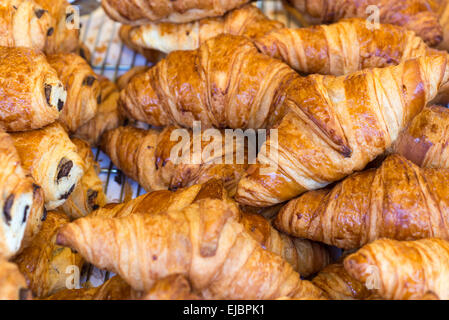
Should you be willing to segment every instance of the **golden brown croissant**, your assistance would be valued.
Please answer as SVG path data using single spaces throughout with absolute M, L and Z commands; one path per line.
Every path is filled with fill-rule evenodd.
M 282 23 L 268 18 L 255 6 L 249 4 L 229 12 L 225 15 L 221 17 L 203 19 L 196 21 L 182 24 L 170 23 L 151 23 L 140 26 L 131 27 L 127 26 L 122 26 L 122 32 L 127 34 L 126 38 L 136 47 L 144 49 L 150 49 L 157 50 L 166 54 L 176 50 L 191 50 L 196 49 L 205 41 L 221 34 L 229 34 L 246 36 L 252 40 L 267 33 L 272 30 L 278 29 L 283 27 Z
M 121 40 L 127 47 L 143 56 L 150 62 L 154 64 L 158 62 L 166 56 L 163 52 L 157 50 L 144 48 L 135 44 L 131 38 L 132 32 L 134 27 L 129 25 L 121 25 L 120 29 L 118 34 Z
M 30 172 L 35 181 L 43 188 L 44 192 L 46 209 L 50 210 L 62 205 L 73 191 L 76 185 L 83 174 L 83 162 L 77 152 L 76 146 L 73 144 L 65 131 L 59 123 L 55 123 L 41 129 L 30 131 L 11 134 L 14 144 L 19 154 L 23 167 Z
M 275 221 L 275 226 L 288 234 L 334 245 L 341 248 L 350 249 L 360 247 L 379 238 L 385 237 L 400 240 L 411 240 L 432 237 L 449 239 L 449 229 L 447 228 L 446 213 L 449 207 L 449 189 L 446 182 L 449 177 L 449 169 L 420 168 L 399 155 L 390 155 L 378 169 L 373 169 L 354 174 L 331 188 L 308 192 L 296 199 L 290 201 L 280 212 Z
M 98 175 L 99 168 L 98 163 L 94 161 L 94 156 L 88 143 L 75 137 L 72 141 L 76 147 L 79 155 L 83 161 L 83 170 L 84 174 L 81 178 L 73 191 L 60 208 L 72 219 L 74 219 L 85 216 L 92 212 L 92 211 L 104 206 L 107 201 L 103 188 L 103 184 Z
M 103 0 L 102 5 L 106 13 L 114 20 L 127 24 L 138 25 L 158 21 L 163 22 L 182 23 L 197 20 L 208 17 L 220 16 L 233 9 L 241 6 L 251 0 L 229 0 L 225 1 L 217 0 L 204 0 L 200 1 L 194 0 L 181 0 L 177 1 L 165 0 L 146 0 L 142 1 L 132 0 Z
M 69 218 L 62 212 L 54 211 L 50 211 L 38 234 L 34 239 L 31 245 L 22 251 L 19 255 L 14 258 L 14 262 L 18 265 L 19 269 L 25 277 L 29 287 L 37 297 L 44 297 L 66 288 L 70 276 L 73 272 L 73 266 L 77 267 L 80 273 L 83 262 L 82 257 L 68 248 L 56 245 L 56 235 L 59 228 L 64 225 L 70 222 Z
M 0 45 L 8 47 L 23 47 L 34 48 L 42 51 L 45 49 L 48 38 L 52 36 L 53 32 L 51 24 L 51 18 L 48 12 L 31 0 L 3 0 L 0 4 Z
M 430 45 L 437 45 L 442 39 L 442 29 L 439 24 L 437 15 L 433 11 L 427 0 L 400 0 L 396 1 L 386 0 L 322 0 L 318 1 L 314 0 L 286 0 L 287 4 L 291 5 L 297 9 L 302 15 L 305 21 L 311 24 L 318 24 L 334 22 L 344 18 L 356 17 L 366 19 L 372 22 L 378 17 L 380 23 L 387 23 L 402 26 L 414 32 Z M 375 15 L 378 9 L 378 16 Z
M 443 39 L 439 45 L 436 47 L 443 50 L 449 50 L 449 1 L 447 0 L 435 0 L 435 4 L 434 11 L 438 16 L 439 18 L 439 22 L 442 28 L 443 32 Z
M 8 258 L 15 254 L 20 248 L 24 233 L 27 228 L 30 210 L 34 209 L 33 215 L 38 213 L 42 208 L 42 202 L 37 198 L 33 200 L 33 180 L 26 176 L 25 170 L 21 167 L 19 155 L 14 147 L 13 141 L 9 135 L 0 130 L 0 184 L 1 188 L 0 199 L 1 216 L 0 221 L 0 258 Z M 31 225 L 26 235 L 32 237 L 33 229 Z M 34 220 L 29 224 L 34 224 Z
M 189 281 L 184 275 L 178 274 L 173 274 L 155 282 L 153 286 L 148 292 L 143 295 L 142 300 L 200 300 L 203 298 L 201 296 L 193 292 L 191 285 Z
M 431 238 L 412 241 L 398 241 L 390 239 L 380 239 L 363 247 L 355 253 L 347 257 L 344 261 L 345 268 L 351 276 L 364 283 L 371 281 L 380 296 L 386 299 L 405 300 L 422 299 L 429 298 L 429 293 L 443 300 L 449 299 L 449 290 L 446 284 L 449 276 L 449 243 L 441 239 Z
M 119 77 L 118 78 L 116 82 L 117 85 L 120 91 L 126 88 L 132 78 L 137 75 L 145 72 L 149 70 L 151 68 L 147 66 L 137 66 L 132 68 L 128 71 Z
M 121 100 L 124 113 L 129 117 L 156 126 L 164 126 L 174 124 L 192 128 L 195 120 L 201 121 L 203 127 L 230 128 L 262 128 L 276 122 L 282 115 L 278 107 L 283 102 L 287 85 L 297 74 L 285 64 L 258 52 L 256 48 L 249 39 L 240 36 L 220 35 L 203 43 L 198 50 L 173 52 L 146 73 L 139 74 L 133 77 L 125 90 L 121 91 Z
M 47 57 L 50 64 L 57 72 L 67 89 L 67 102 L 60 116 L 59 120 L 68 131 L 72 133 L 95 116 L 98 106 L 102 101 L 100 84 L 97 76 L 87 62 L 82 58 L 75 54 L 62 54 L 51 55 Z
M 367 164 L 385 151 L 397 139 L 398 135 L 436 94 L 441 86 L 448 83 L 449 66 L 446 54 L 421 57 L 408 60 L 398 65 L 384 68 L 367 69 L 345 76 L 331 76 L 313 75 L 303 78 L 297 78 L 291 83 L 286 101 L 289 110 L 279 124 L 274 127 L 277 131 L 277 140 L 267 138 L 259 153 L 257 163 L 251 165 L 239 183 L 236 198 L 240 203 L 256 206 L 267 206 L 288 200 L 308 190 L 320 189 L 333 181 L 337 181 L 357 170 L 362 170 Z
M 35 49 L 23 48 L 16 48 L 0 47 L 0 127 L 8 131 L 20 131 L 40 128 L 53 122 L 59 117 L 59 112 L 63 109 L 66 99 L 67 94 L 62 83 L 59 79 L 57 74 L 47 62 L 44 55 Z
M 422 109 L 424 110 L 413 119 L 408 128 L 401 132 L 397 140 L 393 146 L 393 151 L 402 155 L 416 164 L 422 167 L 441 168 L 449 168 L 449 111 L 447 108 L 435 105 Z
M 16 265 L 5 260 L 0 260 L 0 300 L 30 300 L 32 296 L 30 290 L 28 290 L 24 276 L 20 272 Z
M 194 152 L 193 143 L 194 138 L 190 138 L 186 145 L 193 146 L 189 149 L 191 161 L 183 161 L 179 163 L 170 157 L 172 152 L 180 142 L 178 136 L 171 140 L 171 135 L 176 133 L 177 127 L 169 126 L 162 131 L 137 129 L 133 127 L 120 127 L 105 133 L 102 138 L 101 148 L 111 159 L 113 163 L 127 175 L 136 181 L 146 190 L 151 191 L 165 189 L 174 189 L 204 182 L 212 178 L 222 179 L 230 193 L 234 193 L 237 183 L 247 166 L 247 162 L 243 159 L 243 164 L 226 164 L 226 152 L 233 153 L 241 144 L 237 141 L 234 148 L 225 148 L 224 132 L 221 132 L 220 141 L 214 137 L 211 141 L 203 141 L 205 137 L 201 138 L 202 150 L 206 151 L 208 144 L 216 144 L 220 152 L 212 153 L 208 156 L 203 152 Z M 193 159 L 201 153 L 198 164 L 194 164 Z M 181 129 L 192 137 L 192 130 Z M 215 162 L 221 160 L 221 165 Z
M 288 263 L 278 256 L 265 250 L 245 232 L 243 226 L 235 219 L 239 214 L 237 207 L 220 200 L 203 199 L 180 211 L 170 211 L 160 214 L 136 215 L 120 218 L 87 217 L 79 219 L 61 228 L 58 235 L 58 243 L 75 248 L 89 261 L 98 267 L 116 272 L 136 290 L 150 290 L 156 280 L 175 273 L 186 275 L 191 282 L 193 289 L 203 294 L 205 298 L 232 299 L 266 299 L 284 296 L 314 296 L 319 297 L 324 293 L 309 282 L 300 280 L 299 276 Z
M 45 52 L 48 54 L 73 52 L 77 50 L 79 46 L 79 40 L 80 28 L 76 24 L 76 12 L 70 5 L 67 0 L 33 0 L 44 9 L 47 10 L 52 18 L 52 23 L 54 30 L 52 37 L 49 38 Z
M 304 73 L 313 73 L 337 75 L 342 75 L 357 71 L 365 68 L 382 67 L 398 64 L 408 59 L 422 56 L 428 53 L 427 44 L 413 32 L 398 26 L 387 24 L 379 24 L 378 28 L 372 29 L 367 24 L 365 19 L 352 18 L 342 20 L 330 25 L 322 25 L 296 29 L 286 28 L 275 30 L 257 38 L 255 44 L 261 52 L 285 62 L 293 68 Z
M 99 80 L 101 91 L 101 104 L 98 105 L 97 111 L 94 117 L 86 123 L 77 129 L 73 136 L 80 138 L 89 142 L 91 146 L 97 146 L 102 135 L 106 131 L 116 128 L 121 124 L 123 120 L 118 108 L 119 91 L 116 85 L 108 79 L 100 75 Z

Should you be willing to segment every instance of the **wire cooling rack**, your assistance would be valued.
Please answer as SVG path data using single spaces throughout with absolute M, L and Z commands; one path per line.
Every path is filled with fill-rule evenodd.
M 92 57 L 90 62 L 95 72 L 105 76 L 114 81 L 118 77 L 135 66 L 152 65 L 144 57 L 126 47 L 121 41 L 118 35 L 120 27 L 120 23 L 112 21 L 104 12 L 102 8 L 100 7 L 88 15 L 82 16 L 80 20 L 81 24 L 81 39 L 88 46 L 92 53 Z M 144 189 L 140 187 L 137 183 L 126 177 L 113 165 L 107 155 L 97 149 L 93 149 L 95 157 L 101 168 L 100 177 L 104 184 L 105 192 L 108 198 L 109 202 L 122 202 L 126 193 L 132 193 L 133 198 L 145 193 Z M 264 0 L 253 3 L 258 7 L 268 16 L 273 19 L 279 20 L 289 27 L 299 26 L 297 21 L 288 13 L 283 8 L 281 1 L 271 0 Z M 89 282 L 91 286 L 97 286 L 110 278 L 111 274 L 103 270 L 99 270 L 91 265 L 87 265 L 85 270 L 82 270 L 81 283 Z

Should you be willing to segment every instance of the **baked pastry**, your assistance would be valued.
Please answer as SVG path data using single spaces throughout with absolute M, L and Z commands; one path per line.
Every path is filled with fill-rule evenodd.
M 77 129 L 90 120 L 96 115 L 98 106 L 102 101 L 100 84 L 97 76 L 87 62 L 82 58 L 75 54 L 61 54 L 48 55 L 47 60 L 56 71 L 67 89 L 67 101 L 65 107 L 62 111 L 59 120 L 70 133 L 74 133 Z
M 236 150 L 242 150 L 244 141 L 235 141 L 233 148 L 225 146 L 224 132 L 217 131 L 222 136 L 212 138 L 207 142 L 201 134 L 201 150 L 193 149 L 194 138 L 191 130 L 181 129 L 183 134 L 190 135 L 185 139 L 180 137 L 175 131 L 181 128 L 170 126 L 160 131 L 151 129 L 143 130 L 128 126 L 129 127 L 120 127 L 107 132 L 102 136 L 101 148 L 110 158 L 114 164 L 128 176 L 138 182 L 145 190 L 150 191 L 166 189 L 174 190 L 179 188 L 202 183 L 212 178 L 222 179 L 230 193 L 234 193 L 237 183 L 247 166 L 246 157 L 242 157 L 242 164 L 226 164 L 227 153 L 236 154 Z M 173 158 L 173 150 L 178 150 L 179 159 Z M 180 149 L 188 146 L 192 147 L 182 154 Z M 212 149 L 217 151 L 206 153 Z
M 256 164 L 252 164 L 239 182 L 236 198 L 239 203 L 255 206 L 268 206 L 288 200 L 308 190 L 318 189 L 341 179 L 355 171 L 361 170 L 370 162 L 385 152 L 397 138 L 399 134 L 436 94 L 441 87 L 449 82 L 449 66 L 446 54 L 421 57 L 408 60 L 398 65 L 384 68 L 366 69 L 352 74 L 339 77 L 316 75 L 296 79 L 290 83 L 286 101 L 289 111 L 273 129 L 277 129 L 277 139 L 267 139 L 262 146 Z
M 29 220 L 30 209 L 39 205 L 38 200 L 34 204 L 33 193 L 33 181 L 25 175 L 27 174 L 20 165 L 20 159 L 10 136 L 4 132 L 0 130 L 0 161 L 1 165 L 0 176 L 0 184 L 1 188 L 0 199 L 1 216 L 0 221 L 0 258 L 8 258 L 15 254 L 19 249 Z
M 351 18 L 342 20 L 330 25 L 322 25 L 305 28 L 287 28 L 277 29 L 255 39 L 255 44 L 261 52 L 283 61 L 295 69 L 303 73 L 314 73 L 336 75 L 343 75 L 367 68 L 384 67 L 401 63 L 408 59 L 426 55 L 430 51 L 424 41 L 413 32 L 401 27 L 389 24 L 379 24 L 378 28 L 372 30 L 365 19 Z
M 19 154 L 23 167 L 30 172 L 35 181 L 43 188 L 45 199 L 45 205 L 46 209 L 51 210 L 63 204 L 73 191 L 76 185 L 83 174 L 83 162 L 77 152 L 76 146 L 73 144 L 65 131 L 58 122 L 41 129 L 11 134 L 15 146 Z
M 142 1 L 130 0 L 106 0 L 101 2 L 103 7 L 110 18 L 125 24 L 129 24 L 138 25 L 156 21 L 178 23 L 188 22 L 208 17 L 220 16 L 227 12 L 244 4 L 251 0 L 229 0 L 225 1 L 209 0 L 196 1 L 186 0 L 175 1 L 165 0 L 146 0 Z
M 267 299 L 285 296 L 313 296 L 320 297 L 323 293 L 309 282 L 300 280 L 299 274 L 294 271 L 290 265 L 278 256 L 265 250 L 245 232 L 242 225 L 235 219 L 239 215 L 237 207 L 220 200 L 203 199 L 180 211 L 170 211 L 160 214 L 141 215 L 136 214 L 121 218 L 86 217 L 77 220 L 61 228 L 58 235 L 58 243 L 76 249 L 89 261 L 98 267 L 107 269 L 117 273 L 136 290 L 150 290 L 156 280 L 175 273 L 185 275 L 191 282 L 193 289 L 207 298 L 228 299 Z
M 297 237 L 301 237 L 334 245 L 341 248 L 350 249 L 359 248 L 365 244 L 384 237 L 399 240 L 410 240 L 433 237 L 449 239 L 449 232 L 446 219 L 449 206 L 449 188 L 446 183 L 449 178 L 449 169 L 420 168 L 399 155 L 390 155 L 378 169 L 373 169 L 354 174 L 337 184 L 332 188 L 308 192 L 288 203 L 280 212 L 274 222 L 276 227 L 282 231 Z
M 363 247 L 355 253 L 345 258 L 344 265 L 349 274 L 361 282 L 366 282 L 371 278 L 378 287 L 377 292 L 380 296 L 386 299 L 404 300 L 425 299 L 433 299 L 437 297 L 442 300 L 449 300 L 449 292 L 446 284 L 448 280 L 449 268 L 449 243 L 441 239 L 432 238 L 413 241 L 398 241 L 390 239 L 380 239 Z
M 393 151 L 402 155 L 416 164 L 423 167 L 440 168 L 449 168 L 449 111 L 447 108 L 435 105 L 422 109 L 424 110 L 413 119 L 408 128 L 402 131 L 393 147 Z
M 99 169 L 98 163 L 94 161 L 94 156 L 88 143 L 77 138 L 73 138 L 72 141 L 76 147 L 79 155 L 83 161 L 83 170 L 84 174 L 81 178 L 73 191 L 60 208 L 64 212 L 72 219 L 74 219 L 85 216 L 92 212 L 92 211 L 104 206 L 107 201 L 103 188 L 103 184 L 98 175 Z
M 3 0 L 0 4 L 0 46 L 13 47 L 23 47 L 34 48 L 43 51 L 48 40 L 53 34 L 51 22 L 51 18 L 48 12 L 31 0 Z
M 269 127 L 283 116 L 279 107 L 285 98 L 286 88 L 293 79 L 300 77 L 284 63 L 260 53 L 249 39 L 241 36 L 220 35 L 203 43 L 197 50 L 172 52 L 166 58 L 144 73 L 135 75 L 125 89 L 121 93 L 122 111 L 130 118 L 148 123 L 154 126 L 165 126 L 175 124 L 192 128 L 194 121 L 200 121 L 203 127 L 254 129 Z
M 252 40 L 267 33 L 272 30 L 278 29 L 283 27 L 282 23 L 268 18 L 256 7 L 250 4 L 248 4 L 240 8 L 231 11 L 220 17 L 208 18 L 182 24 L 176 23 L 150 23 L 139 26 L 122 26 L 122 32 L 132 45 L 143 50 L 155 50 L 167 54 L 176 50 L 192 50 L 196 49 L 205 41 L 221 34 L 229 34 L 246 36 Z
M 18 269 L 16 265 L 6 260 L 0 260 L 0 300 L 31 300 L 31 291 L 27 289 L 27 287 L 25 279 Z
M 200 300 L 202 299 L 200 295 L 194 293 L 190 283 L 186 277 L 180 274 L 173 274 L 155 282 L 153 286 L 148 292 L 143 295 L 142 300 Z
M 377 6 L 380 23 L 387 23 L 402 26 L 414 32 L 430 45 L 437 45 L 442 39 L 443 35 L 441 26 L 439 24 L 438 17 L 427 0 L 400 0 L 396 1 L 386 0 L 317 0 L 284 0 L 287 4 L 292 6 L 300 12 L 306 22 L 313 24 L 318 24 L 334 22 L 344 18 L 356 17 L 360 18 L 364 18 L 372 21 L 376 16 L 372 6 Z
M 88 141 L 91 146 L 97 146 L 102 135 L 105 131 L 113 129 L 119 126 L 123 122 L 123 118 L 118 109 L 119 91 L 115 84 L 105 77 L 99 75 L 99 80 L 101 95 L 101 102 L 98 106 L 97 111 L 94 117 L 76 130 L 73 136 Z
M 40 231 L 33 241 L 31 245 L 22 251 L 14 260 L 20 271 L 25 277 L 29 287 L 37 297 L 44 297 L 66 288 L 72 271 L 70 268 L 74 266 L 78 267 L 80 273 L 83 261 L 81 256 L 68 248 L 59 246 L 55 242 L 58 229 L 62 226 L 70 222 L 69 218 L 62 212 L 54 211 L 49 211 Z
M 33 202 L 29 210 L 26 227 L 19 252 L 30 245 L 37 234 L 41 228 L 42 222 L 45 221 L 47 213 L 44 205 L 45 203 L 43 190 L 40 186 L 33 182 Z M 27 178 L 34 182 L 34 180 L 29 173 Z
M 147 49 L 143 47 L 137 45 L 132 41 L 131 37 L 132 31 L 134 27 L 129 25 L 121 25 L 120 29 L 118 34 L 121 40 L 127 47 L 143 56 L 150 62 L 154 64 L 165 58 L 166 55 L 162 52 L 157 50 L 151 49 Z
M 145 72 L 149 70 L 151 68 L 147 66 L 137 66 L 132 68 L 125 73 L 119 77 L 117 79 L 116 83 L 120 91 L 126 88 L 132 78 L 137 75 Z
M 22 131 L 40 128 L 53 122 L 59 117 L 60 112 L 63 108 L 65 103 L 67 94 L 62 83 L 54 69 L 47 62 L 45 56 L 36 49 L 0 47 L 0 96 L 0 127 L 8 131 Z

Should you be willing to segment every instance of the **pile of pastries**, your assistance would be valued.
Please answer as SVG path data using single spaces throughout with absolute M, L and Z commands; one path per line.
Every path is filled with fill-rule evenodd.
M 153 66 L 133 68 L 114 83 L 91 70 L 88 50 L 79 40 L 79 29 L 66 27 L 72 15 L 67 0 L 3 0 L 0 4 L 0 213 L 0 298 L 64 300 L 171 299 L 449 299 L 449 109 L 449 0 L 285 0 L 284 7 L 305 26 L 291 29 L 267 17 L 248 0 L 102 0 L 102 7 L 112 20 L 121 22 L 120 36 L 126 45 L 145 56 Z M 207 130 L 211 128 L 224 142 L 227 129 L 275 130 L 278 139 L 263 140 L 254 163 L 245 151 L 244 163 L 224 161 L 238 157 L 236 148 L 186 163 L 174 160 L 172 151 L 180 142 L 172 137 L 182 128 L 191 138 L 185 148 L 194 155 L 195 123 L 201 123 L 200 142 L 202 149 L 217 147 Z M 138 182 L 148 193 L 121 203 L 108 203 L 91 148 L 99 147 L 124 174 Z M 81 289 L 69 286 L 72 269 L 90 265 L 115 274 L 98 288 L 84 282 Z M 379 22 L 366 17 L 374 4 Z

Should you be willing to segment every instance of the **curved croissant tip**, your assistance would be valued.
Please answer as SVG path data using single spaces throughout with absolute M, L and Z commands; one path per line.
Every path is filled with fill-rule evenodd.
M 66 238 L 61 232 L 62 231 L 59 231 L 56 238 L 56 243 L 57 245 L 66 246 L 68 245 L 68 242 Z

